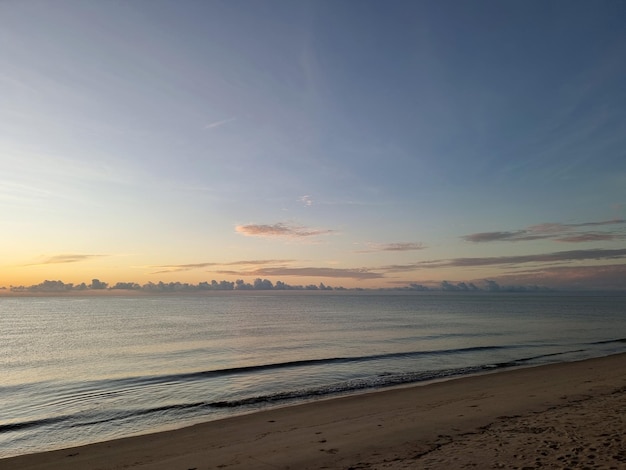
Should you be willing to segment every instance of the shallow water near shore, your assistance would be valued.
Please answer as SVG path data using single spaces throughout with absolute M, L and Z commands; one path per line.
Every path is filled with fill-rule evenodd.
M 0 457 L 78 445 L 225 417 L 266 407 L 306 401 L 317 398 L 513 367 L 576 360 L 626 351 L 626 297 L 622 294 L 506 293 L 376 293 L 230 292 L 201 295 L 150 297 L 40 297 L 0 298 Z

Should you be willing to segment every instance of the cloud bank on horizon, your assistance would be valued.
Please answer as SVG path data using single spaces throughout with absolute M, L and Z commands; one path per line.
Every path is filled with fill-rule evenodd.
M 117 286 L 176 281 L 197 283 L 218 277 L 228 282 L 268 277 L 296 284 L 340 284 L 350 287 L 444 286 L 453 289 L 489 280 L 502 284 L 582 289 L 626 289 L 626 157 L 626 63 L 624 59 L 626 8 L 622 2 L 501 2 L 493 1 L 355 2 L 309 1 L 179 2 L 172 0 L 139 0 L 131 3 L 59 0 L 53 3 L 0 2 L 0 88 L 4 99 L 0 111 L 0 251 L 0 286 L 35 285 L 54 278 L 73 283 L 99 278 Z

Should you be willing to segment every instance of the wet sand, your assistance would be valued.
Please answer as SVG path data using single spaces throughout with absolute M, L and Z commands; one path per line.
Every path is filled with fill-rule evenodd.
M 463 468 L 550 469 L 626 469 L 626 354 L 621 354 L 598 359 L 505 371 L 419 386 L 414 386 L 326 400 L 254 413 L 176 430 L 117 440 L 57 451 L 0 459 L 0 469 L 94 470 L 119 469 L 188 470 L 219 469 L 459 469 Z

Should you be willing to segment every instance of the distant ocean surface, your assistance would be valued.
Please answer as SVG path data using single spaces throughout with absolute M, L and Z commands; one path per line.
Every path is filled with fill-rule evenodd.
M 578 360 L 626 351 L 626 294 L 503 293 L 375 293 L 231 292 L 202 295 L 113 297 L 0 297 L 0 458 L 174 428 L 265 408 L 397 385 L 415 383 L 513 367 Z

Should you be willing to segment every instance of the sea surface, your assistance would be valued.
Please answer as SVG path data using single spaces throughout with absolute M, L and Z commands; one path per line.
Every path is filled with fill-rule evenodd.
M 271 407 L 405 384 L 412 384 L 513 367 L 578 360 L 626 351 L 626 294 L 503 293 L 243 292 L 214 292 L 206 295 L 90 297 L 0 297 L 0 458 L 174 428 Z

